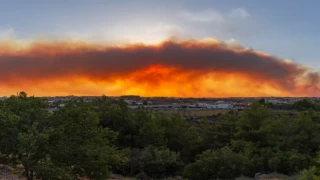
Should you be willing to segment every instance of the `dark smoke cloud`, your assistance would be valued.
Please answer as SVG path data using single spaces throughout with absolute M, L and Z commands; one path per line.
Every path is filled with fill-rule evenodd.
M 171 67 L 175 67 L 183 71 L 194 71 L 199 73 L 220 72 L 240 73 L 250 76 L 263 82 L 267 81 L 288 90 L 295 88 L 297 85 L 297 78 L 306 77 L 309 86 L 316 86 L 319 82 L 319 73 L 309 73 L 306 67 L 285 61 L 279 58 L 239 47 L 235 48 L 231 48 L 223 43 L 216 43 L 193 41 L 178 42 L 172 41 L 168 41 L 158 45 L 153 46 L 139 45 L 129 45 L 122 47 L 114 47 L 110 46 L 106 47 L 90 45 L 84 45 L 74 48 L 72 43 L 43 43 L 32 45 L 30 48 L 15 52 L 2 52 L 0 56 L 0 83 L 3 84 L 9 81 L 13 81 L 18 78 L 35 81 L 39 80 L 54 79 L 77 76 L 86 77 L 93 79 L 107 79 L 117 75 L 122 75 L 142 69 L 152 65 L 161 65 Z

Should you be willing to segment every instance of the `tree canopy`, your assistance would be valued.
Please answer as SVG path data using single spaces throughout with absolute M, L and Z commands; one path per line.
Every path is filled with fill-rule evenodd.
M 194 124 L 188 122 L 182 117 L 176 114 L 150 113 L 142 107 L 136 110 L 130 110 L 124 100 L 116 100 L 103 96 L 87 103 L 81 98 L 69 101 L 52 113 L 48 111 L 49 105 L 44 99 L 33 97 L 28 97 L 26 92 L 21 93 L 0 102 L 0 163 L 9 165 L 15 168 L 23 167 L 22 173 L 28 180 L 41 179 L 55 180 L 62 179 L 79 179 L 83 177 L 93 179 L 105 179 L 113 173 L 133 177 L 137 179 L 158 179 L 179 176 L 189 179 L 233 179 L 242 175 L 252 177 L 257 173 L 269 173 L 276 172 L 290 175 L 302 172 L 302 178 L 319 178 L 320 174 L 319 152 L 320 142 L 320 115 L 317 103 L 305 100 L 296 103 L 292 106 L 299 111 L 293 116 L 287 113 L 276 113 L 262 100 L 255 102 L 242 112 L 234 111 L 221 115 L 213 122 L 205 118 Z

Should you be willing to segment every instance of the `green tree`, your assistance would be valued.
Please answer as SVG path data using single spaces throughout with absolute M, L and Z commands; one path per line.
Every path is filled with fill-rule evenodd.
M 159 146 L 166 146 L 165 131 L 165 129 L 162 125 L 161 127 L 161 123 L 157 118 L 153 117 L 154 118 L 149 119 L 149 121 L 145 122 L 139 131 L 138 140 L 139 147 L 143 148 L 149 146 L 149 145 L 161 147 Z
M 319 172 L 317 168 L 314 165 L 313 167 L 309 168 L 311 169 L 305 170 L 302 172 L 302 176 L 298 178 L 300 179 L 298 180 L 320 180 Z
M 138 113 L 142 115 L 144 119 L 146 117 L 146 113 L 140 111 L 133 114 L 129 111 L 127 106 L 125 102 L 121 100 L 122 101 L 113 101 L 106 99 L 102 99 L 102 101 L 98 101 L 94 103 L 95 108 L 94 110 L 99 113 L 100 123 L 103 127 L 109 128 L 113 130 L 118 132 L 118 139 L 117 137 L 118 146 L 123 147 L 121 148 L 131 147 L 133 148 L 137 146 L 137 138 L 139 131 L 140 126 L 138 126 L 136 117 L 134 115 Z
M 258 99 L 258 103 L 260 103 L 262 105 L 266 105 L 265 99 L 263 98 L 259 100 Z
M 0 111 L 0 124 L 1 128 L 0 139 L 1 146 L 0 151 L 6 162 L 14 166 L 18 164 L 22 164 L 25 170 L 25 175 L 28 180 L 34 179 L 35 175 L 35 167 L 43 162 L 43 160 L 47 158 L 48 147 L 50 134 L 54 131 L 50 126 L 50 121 L 48 121 L 49 114 L 47 108 L 48 104 L 37 98 L 33 97 L 27 97 L 26 93 L 22 92 L 17 96 L 12 96 L 3 102 L 3 105 Z
M 162 178 L 177 175 L 183 166 L 183 163 L 180 158 L 178 154 L 169 150 L 168 148 L 159 148 L 151 146 L 148 146 L 143 150 L 142 155 L 140 160 L 141 162 L 141 167 L 142 171 L 146 173 L 149 177 L 158 178 Z
M 311 165 L 311 167 L 307 169 L 307 168 L 302 171 L 302 176 L 298 179 L 301 180 L 320 180 L 320 168 L 319 170 L 320 164 L 320 153 L 318 153 L 314 160 L 314 163 L 312 167 Z
M 19 121 L 19 116 L 18 116 L 13 113 L 12 112 L 1 109 L 0 112 L 0 158 L 0 162 L 7 164 L 12 164 L 16 163 L 16 159 L 11 157 L 12 151 L 16 148 L 17 138 L 17 134 L 19 133 L 17 125 Z
M 58 166 L 69 170 L 70 173 L 75 177 L 79 176 L 82 177 L 86 176 L 95 179 L 103 179 L 109 176 L 110 172 L 111 166 L 117 164 L 119 160 L 117 152 L 113 144 L 116 139 L 116 133 L 110 129 L 101 127 L 98 114 L 91 110 L 92 108 L 85 103 L 81 102 L 69 102 L 66 106 L 55 112 L 51 120 L 54 124 L 55 132 L 51 137 L 50 146 L 50 156 L 52 163 Z
M 176 115 L 171 115 L 159 114 L 161 115 L 157 115 L 157 118 L 159 122 L 160 122 L 162 127 L 164 127 L 165 131 L 164 137 L 167 142 L 167 147 L 171 150 L 177 152 L 179 152 L 183 160 L 186 162 L 193 160 L 194 160 L 193 156 L 196 151 L 199 147 L 200 146 L 200 142 L 194 127 L 184 119 L 180 116 Z
M 236 127 L 236 123 L 240 117 L 239 118 L 239 114 L 235 111 L 230 111 L 230 112 L 219 117 L 217 121 L 213 124 L 213 135 L 214 139 L 213 139 L 215 146 L 215 147 L 219 148 L 223 147 L 227 145 L 233 140 L 235 139 Z
M 262 130 L 263 126 L 268 119 L 270 119 L 271 115 L 270 111 L 265 107 L 259 103 L 258 102 L 254 102 L 251 106 L 251 108 L 247 109 L 242 113 L 240 118 L 237 122 L 237 132 L 236 134 L 237 138 L 248 141 L 251 141 L 257 143 L 263 143 L 264 141 L 264 134 Z
M 239 176 L 244 172 L 246 172 L 247 164 L 249 161 L 245 155 L 240 153 L 236 153 L 232 151 L 230 147 L 226 147 L 216 150 L 209 150 L 205 151 L 197 157 L 197 160 L 193 163 L 187 165 L 184 170 L 184 176 L 191 180 L 196 180 L 217 179 L 233 179 Z
M 298 101 L 293 104 L 293 108 L 300 111 L 305 111 L 311 109 L 315 110 L 319 110 L 320 108 L 320 106 L 314 102 L 308 99 L 303 99 L 299 101 Z

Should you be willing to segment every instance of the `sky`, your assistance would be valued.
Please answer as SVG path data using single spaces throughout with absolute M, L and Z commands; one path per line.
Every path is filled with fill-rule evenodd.
M 320 68 L 318 61 L 318 50 L 316 44 L 320 39 L 317 35 L 320 29 L 319 10 L 320 2 L 309 0 L 304 1 L 278 0 L 259 1 L 253 0 L 189 0 L 179 1 L 165 0 L 161 1 L 145 0 L 121 0 L 117 1 L 93 0 L 57 0 L 53 1 L 31 0 L 27 1 L 13 0 L 1 0 L 0 13 L 0 64 L 3 70 L 0 95 L 14 94 L 18 90 L 25 90 L 36 95 L 93 95 L 108 94 L 112 95 L 135 94 L 150 96 L 247 96 L 311 96 L 318 95 L 318 72 Z M 139 64 L 144 54 L 139 54 L 140 51 L 153 51 L 150 57 L 157 60 L 146 60 L 142 62 L 145 66 L 138 66 L 129 70 L 118 68 L 114 73 L 112 69 L 99 72 L 99 77 L 84 72 L 100 69 L 82 67 L 109 65 L 106 61 Z M 259 69 L 261 65 L 268 57 L 276 65 L 268 68 L 279 68 L 258 76 L 265 81 L 268 87 L 261 87 L 251 75 L 255 73 L 253 68 Z M 64 64 L 69 64 L 69 59 L 65 57 L 81 59 L 80 52 L 87 57 L 86 62 L 78 63 L 80 60 L 73 61 L 74 67 L 67 65 L 69 73 L 62 71 Z M 241 58 L 248 56 L 242 54 L 254 55 L 257 61 L 247 61 L 256 65 L 246 65 L 250 68 L 240 66 L 239 61 L 247 62 Z M 138 72 L 148 74 L 149 82 L 141 82 L 136 79 L 127 80 L 128 76 L 135 77 Z M 218 54 L 222 51 L 228 55 L 239 55 L 227 64 L 219 66 L 221 62 L 230 60 Z M 159 91 L 149 91 L 157 86 L 149 81 L 154 81 L 154 76 L 159 77 L 162 83 L 158 83 Z M 229 90 L 225 93 L 220 93 L 217 89 L 231 89 L 235 87 L 242 89 L 244 93 Z M 178 89 L 177 84 L 182 82 L 189 83 L 191 87 L 182 87 L 186 92 Z M 178 57 L 180 50 L 191 56 L 197 54 L 198 58 L 189 59 L 182 54 Z M 130 55 L 134 57 L 129 61 L 120 57 Z M 288 62 L 292 64 L 294 71 L 286 69 Z M 232 79 L 246 79 L 242 85 Z M 196 88 L 198 82 L 202 82 L 202 91 Z M 176 59 L 169 57 L 167 51 L 175 54 Z M 200 58 L 202 53 L 209 52 L 208 56 Z M 16 79 L 18 75 L 23 79 L 23 83 Z M 173 75 L 177 77 L 182 76 L 183 78 L 172 80 Z M 112 55 L 114 50 L 121 55 L 116 56 Z M 102 58 L 95 53 L 105 53 Z M 40 68 L 50 68 L 45 71 L 37 70 Z M 256 86 L 248 88 L 248 84 L 256 84 Z M 217 83 L 213 88 L 213 82 L 208 84 L 209 80 Z M 283 70 L 276 76 L 272 73 Z M 168 44 L 177 48 L 173 51 Z M 191 81 L 189 76 L 198 77 Z M 212 69 L 205 69 L 208 63 Z M 183 56 L 187 62 L 179 60 Z M 192 64 L 198 68 L 191 68 L 189 64 Z M 314 87 L 306 90 L 301 87 Z M 48 63 L 39 65 L 38 61 Z M 230 81 L 220 80 L 227 77 Z M 131 84 L 129 88 L 126 84 Z

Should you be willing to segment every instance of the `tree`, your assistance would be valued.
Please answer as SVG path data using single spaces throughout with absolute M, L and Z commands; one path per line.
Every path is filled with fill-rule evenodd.
M 293 108 L 299 111 L 305 111 L 311 109 L 315 110 L 319 110 L 320 109 L 319 105 L 314 102 L 307 99 L 303 99 L 299 101 L 298 101 L 293 104 Z
M 233 179 L 239 176 L 244 172 L 246 172 L 247 164 L 249 161 L 245 155 L 240 153 L 236 153 L 232 151 L 230 147 L 226 147 L 216 150 L 209 150 L 205 151 L 197 157 L 197 160 L 193 163 L 187 165 L 184 170 L 184 176 L 191 180 L 196 180 L 217 179 Z
M 258 103 L 260 103 L 262 105 L 266 105 L 265 99 L 263 98 L 259 100 L 258 99 Z
M 159 114 L 161 115 L 156 115 L 156 117 L 161 124 L 161 125 L 165 130 L 164 137 L 167 141 L 167 147 L 171 150 L 177 152 L 179 152 L 181 157 L 184 161 L 184 162 L 193 161 L 196 152 L 195 151 L 199 148 L 200 144 L 200 142 L 194 127 L 184 119 L 181 117 L 177 115 L 171 115 Z
M 160 147 L 161 146 L 166 146 L 165 132 L 165 128 L 162 126 L 161 125 L 157 118 L 153 117 L 144 123 L 142 127 L 140 128 L 138 138 L 138 143 L 139 147 L 143 148 L 151 145 Z
M 316 157 L 315 157 L 313 161 L 313 165 L 308 168 L 307 170 L 307 168 L 302 171 L 302 176 L 298 179 L 301 180 L 310 180 L 308 179 L 316 180 L 320 180 L 320 152 L 318 152 Z
M 254 102 L 251 106 L 251 108 L 249 109 L 245 109 L 240 118 L 237 122 L 237 130 L 236 134 L 237 138 L 248 141 L 251 141 L 257 143 L 263 143 L 264 141 L 264 132 L 262 131 L 261 130 L 269 118 L 270 120 L 270 111 L 265 107 L 259 103 L 258 102 Z
M 137 122 L 134 116 L 131 112 L 129 112 L 128 108 L 124 101 L 114 102 L 110 100 L 105 99 L 102 101 L 94 102 L 95 109 L 94 109 L 99 115 L 100 123 L 103 127 L 112 129 L 113 130 L 118 132 L 118 136 L 117 141 L 118 145 L 123 148 L 129 147 L 133 147 L 132 148 L 137 146 L 137 136 L 139 132 L 139 130 L 137 126 Z M 143 113 L 145 112 L 140 112 Z
M 117 152 L 113 144 L 116 139 L 116 133 L 110 129 L 101 127 L 98 114 L 91 110 L 91 107 L 82 102 L 77 103 L 75 102 L 69 102 L 66 106 L 55 112 L 51 120 L 55 129 L 55 133 L 51 136 L 50 157 L 53 164 L 66 169 L 71 173 L 73 177 L 87 177 L 95 179 L 103 179 L 109 176 L 111 167 L 112 165 L 116 165 L 119 160 Z
M 11 158 L 10 156 L 12 153 L 12 149 L 13 151 L 16 147 L 18 130 L 17 125 L 20 117 L 11 112 L 7 111 L 2 110 L 0 110 L 0 130 L 1 128 L 0 135 L 0 162 L 8 164 L 13 164 L 16 162 L 15 158 Z
M 25 171 L 25 175 L 28 180 L 33 180 L 35 176 L 35 167 L 40 164 L 41 164 L 42 160 L 47 158 L 48 147 L 50 134 L 51 134 L 53 130 L 50 126 L 50 122 L 48 120 L 49 115 L 47 110 L 48 104 L 37 98 L 31 97 L 27 97 L 26 93 L 22 92 L 17 96 L 13 96 L 3 102 L 3 106 L 0 112 L 0 129 L 1 127 L 0 140 L 1 146 L 0 151 L 6 162 L 12 165 L 23 164 Z
M 258 104 L 254 104 L 251 109 L 245 110 L 241 117 L 237 123 L 237 131 L 235 139 L 232 143 L 237 152 L 244 152 L 248 154 L 250 158 L 255 161 L 256 167 L 260 168 L 256 170 L 264 173 L 275 172 L 273 171 L 289 174 L 297 172 L 305 168 L 310 166 L 312 157 L 314 156 L 320 145 L 319 125 L 316 120 L 318 116 L 314 114 L 316 112 L 306 112 L 300 113 L 296 118 L 284 115 L 272 117 L 269 111 Z
M 319 171 L 314 165 L 313 167 L 309 168 L 311 169 L 305 170 L 302 172 L 302 176 L 298 178 L 300 179 L 298 180 L 320 180 Z
M 65 107 L 61 108 L 52 115 L 48 112 L 48 104 L 44 101 L 38 98 L 32 97 L 27 97 L 25 93 L 21 93 L 17 96 L 13 96 L 2 102 L 0 109 L 0 155 L 1 161 L 14 166 L 19 164 L 23 165 L 25 171 L 24 174 L 28 180 L 32 180 L 36 178 L 47 179 L 73 179 L 84 176 L 96 179 L 103 179 L 110 174 L 110 167 L 118 162 L 119 156 L 116 149 L 113 145 L 116 138 L 117 133 L 107 128 L 101 128 L 98 114 L 92 110 L 93 108 L 91 104 L 80 101 L 76 102 L 71 101 Z
M 143 150 L 141 158 L 141 167 L 142 171 L 146 173 L 149 176 L 153 178 L 162 178 L 171 176 L 175 176 L 183 166 L 183 164 L 178 154 L 169 150 L 168 148 L 159 148 L 151 146 L 148 146 Z
M 236 123 L 239 118 L 239 114 L 235 111 L 231 111 L 228 113 L 220 116 L 216 122 L 214 122 L 213 127 L 214 138 L 213 140 L 216 147 L 219 148 L 223 147 L 227 145 L 233 140 L 235 139 L 236 127 Z

